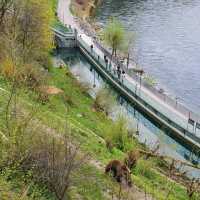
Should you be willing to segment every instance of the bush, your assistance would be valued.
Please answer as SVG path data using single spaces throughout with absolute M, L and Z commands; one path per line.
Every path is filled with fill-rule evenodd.
M 105 138 L 107 146 L 109 150 L 112 150 L 113 147 L 115 147 L 123 151 L 126 151 L 130 142 L 129 141 L 128 135 L 127 124 L 126 119 L 121 116 L 119 116 L 119 118 L 106 130 L 105 131 Z
M 48 129 L 37 120 L 32 118 L 32 114 L 30 115 L 24 115 L 22 113 L 15 119 L 17 120 L 12 120 L 12 127 L 10 127 L 10 135 L 8 136 L 8 140 L 0 140 L 1 148 L 1 152 L 0 169 L 10 168 L 14 172 L 22 172 L 25 174 L 29 174 L 33 181 L 37 183 L 43 183 L 47 186 L 49 190 L 55 194 L 58 200 L 62 200 L 66 193 L 73 183 L 73 175 L 82 165 L 87 159 L 86 155 L 80 154 L 80 150 L 79 145 L 74 143 L 70 136 L 71 135 L 69 127 L 64 130 L 66 130 L 64 135 L 60 135 L 52 129 Z
M 95 100 L 93 106 L 94 107 L 96 111 L 101 111 L 106 113 L 106 115 L 110 114 L 112 111 L 113 106 L 115 101 L 115 98 L 108 89 L 104 88 L 101 89 L 97 92 Z
M 133 171 L 134 173 L 135 174 L 140 175 L 152 180 L 154 179 L 156 175 L 155 174 L 152 170 L 152 166 L 153 167 L 151 162 L 141 159 L 136 163 L 138 163 L 136 167 L 136 169 L 135 167 Z
M 45 54 L 40 55 L 38 59 L 37 60 L 41 67 L 44 67 L 42 68 L 48 71 L 51 71 L 52 67 L 53 63 L 52 65 L 52 60 L 49 54 L 45 53 Z
M 124 161 L 124 163 L 130 168 L 128 169 L 132 169 L 135 168 L 138 160 L 140 156 L 140 152 L 137 150 L 133 150 L 128 152 L 126 157 Z
M 7 58 L 4 60 L 3 61 L 0 66 L 0 73 L 7 78 L 12 78 L 14 74 L 15 68 L 11 60 Z
M 18 72 L 17 77 L 17 82 L 18 84 L 22 84 L 26 86 L 31 89 L 38 89 L 39 86 L 46 84 L 48 80 L 48 74 L 41 68 L 35 64 L 28 64 L 21 68 L 22 69 Z

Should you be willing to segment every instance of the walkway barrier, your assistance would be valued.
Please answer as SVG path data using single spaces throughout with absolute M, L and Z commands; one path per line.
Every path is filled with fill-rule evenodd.
M 196 142 L 198 147 L 200 147 L 200 137 L 198 137 L 193 133 L 187 130 L 187 124 L 186 124 L 177 117 L 177 119 L 173 114 L 162 109 L 162 106 L 156 105 L 154 101 L 142 92 L 143 91 L 138 88 L 140 87 L 138 84 L 136 85 L 133 84 L 126 79 L 121 78 L 119 79 L 117 72 L 117 71 L 107 64 L 106 63 L 102 58 L 97 55 L 93 49 L 84 42 L 82 38 L 78 37 L 78 45 L 86 51 L 95 61 L 100 66 L 102 70 L 108 74 L 118 85 L 126 91 L 133 97 L 135 98 L 135 102 L 139 102 L 147 109 L 156 115 L 163 120 L 168 124 L 180 132 L 181 136 L 182 137 L 189 138 Z
M 148 84 L 147 82 L 143 81 L 141 83 L 142 87 L 143 87 L 150 91 L 158 98 L 163 101 L 168 105 L 172 107 L 176 110 L 183 115 L 184 115 L 187 120 L 188 121 L 184 123 L 184 128 L 187 127 L 186 129 L 188 129 L 189 128 L 191 132 L 195 133 L 200 135 L 200 125 L 199 127 L 200 121 L 200 116 L 190 110 L 176 99 L 172 98 Z M 71 26 L 66 27 L 62 25 L 58 24 L 56 24 L 52 29 L 55 33 L 61 37 L 71 39 L 75 37 L 74 31 Z M 95 45 L 109 58 L 111 58 L 111 54 L 109 50 L 104 47 L 100 42 L 96 40 L 95 32 L 90 29 L 92 28 L 88 27 L 88 24 L 84 24 L 79 21 L 80 27 L 91 36 L 94 40 Z M 113 57 L 112 61 L 116 64 L 114 65 L 119 65 L 124 71 L 132 77 L 135 81 L 140 82 L 139 77 L 136 73 L 131 73 L 129 69 L 120 62 L 118 58 Z M 191 120 L 195 122 L 194 124 L 189 123 Z
M 193 112 L 186 107 L 177 100 L 179 99 L 174 99 L 170 97 L 154 87 L 148 84 L 147 82 L 143 81 L 141 83 L 142 86 L 150 91 L 158 98 L 163 101 L 167 104 L 172 107 L 183 115 L 186 117 L 184 118 L 188 118 L 188 120 L 186 124 L 186 126 L 191 125 L 193 125 L 188 122 L 191 120 L 195 121 L 194 125 L 192 128 L 195 134 L 198 128 L 199 132 L 200 134 L 200 127 L 197 125 L 200 124 L 200 116 L 196 113 Z M 115 64 L 115 65 L 119 65 L 121 69 L 122 69 L 136 81 L 139 83 L 140 81 L 140 77 L 134 72 L 130 72 L 125 65 L 120 62 L 119 59 L 118 59 L 114 57 L 112 60 Z M 108 50 L 101 44 L 97 41 L 95 41 L 95 45 L 110 59 L 111 58 L 111 54 L 109 50 Z
M 190 144 L 193 144 L 200 149 L 200 138 L 196 133 L 196 128 L 200 130 L 200 117 L 183 106 L 184 105 L 179 104 L 172 99 L 166 95 L 161 93 L 153 87 L 149 86 L 145 81 L 140 82 L 140 77 L 135 74 L 130 72 L 117 58 L 114 58 L 114 63 L 112 60 L 112 65 L 107 59 L 107 62 L 100 56 L 96 54 L 95 50 L 88 45 L 77 33 L 76 31 L 63 32 L 59 30 L 52 28 L 56 35 L 62 38 L 68 39 L 72 37 L 77 39 L 76 44 L 87 53 L 87 56 L 92 58 L 99 67 L 99 71 L 103 72 L 106 77 L 112 82 L 114 86 L 130 99 L 131 99 L 133 103 L 142 109 L 148 114 L 156 120 L 162 125 L 165 125 L 173 130 L 179 134 L 175 134 Z M 141 86 L 145 88 L 152 93 L 157 97 L 163 101 L 168 105 L 170 105 L 171 110 L 162 105 L 159 101 L 155 101 L 151 95 L 147 95 L 142 89 L 141 91 Z M 109 51 L 104 48 L 97 42 L 95 42 L 96 46 L 109 58 L 111 57 Z M 117 73 L 116 66 L 119 66 L 128 74 L 129 74 L 131 78 L 125 77 L 124 75 Z M 175 112 L 171 109 L 173 108 L 181 113 L 185 116 L 185 119 L 181 117 Z M 193 127 L 192 132 L 189 126 Z

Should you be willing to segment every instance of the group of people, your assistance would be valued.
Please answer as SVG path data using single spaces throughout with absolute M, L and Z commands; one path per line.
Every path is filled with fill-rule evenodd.
M 124 69 L 121 68 L 120 64 L 117 64 L 115 68 L 114 66 L 114 73 L 117 73 L 118 79 L 123 81 L 125 77 L 125 73 Z M 110 70 L 112 65 L 111 64 L 111 63 L 109 64 L 109 61 L 108 56 L 104 54 L 104 59 L 106 66 L 107 69 L 109 65 L 109 68 Z M 90 47 L 92 54 L 94 50 L 94 45 L 92 44 L 91 43 Z M 98 54 L 98 61 L 100 57 L 99 56 Z
M 118 63 L 117 67 L 114 67 L 114 73 L 117 72 L 118 79 L 122 79 L 122 82 L 125 77 L 125 71 L 122 69 L 121 68 L 119 64 Z M 106 55 L 104 55 L 104 60 L 106 64 L 106 69 L 108 67 L 108 63 L 109 61 Z M 110 65 L 111 67 L 111 62 Z

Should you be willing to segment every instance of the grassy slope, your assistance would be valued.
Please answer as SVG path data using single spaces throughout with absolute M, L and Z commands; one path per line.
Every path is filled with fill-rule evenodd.
M 77 140 L 81 142 L 81 147 L 84 152 L 89 152 L 93 158 L 105 164 L 111 159 L 122 159 L 124 156 L 123 152 L 116 149 L 111 153 L 106 149 L 105 145 L 99 137 L 104 137 L 105 135 L 104 128 L 109 126 L 112 122 L 102 113 L 94 112 L 92 108 L 93 100 L 88 95 L 83 92 L 81 87 L 69 72 L 66 73 L 65 69 L 54 69 L 50 73 L 51 77 L 49 81 L 49 85 L 53 85 L 63 89 L 66 97 L 58 96 L 52 96 L 46 105 L 39 104 L 36 100 L 36 94 L 29 91 L 21 91 L 21 103 L 22 101 L 28 110 L 34 105 L 37 110 L 37 117 L 45 124 L 49 127 L 56 129 L 60 132 L 64 132 L 62 128 L 66 124 L 66 120 L 69 122 L 72 128 L 74 136 Z M 154 171 L 156 160 L 145 161 L 141 160 L 138 165 L 138 166 L 134 171 L 133 180 L 138 186 L 150 193 L 158 200 L 165 199 L 167 193 L 171 191 L 168 199 L 172 200 L 187 200 L 185 189 L 178 184 L 171 182 L 165 177 L 161 175 L 155 170 Z M 91 185 L 85 190 L 85 182 L 80 181 L 81 185 L 78 187 L 73 189 L 72 193 L 73 195 L 78 194 L 87 199 L 104 199 L 102 191 L 106 189 L 107 185 L 112 185 L 102 172 L 99 172 L 95 167 L 85 166 L 91 169 L 82 172 L 94 172 L 94 174 L 98 174 L 95 181 L 90 181 Z M 140 145 L 139 144 L 134 140 L 132 145 L 132 149 Z M 5 98 L 0 98 L 0 106 L 5 100 Z M 70 105 L 66 102 L 71 102 L 74 104 Z M 95 185 L 94 182 L 98 182 L 98 185 Z

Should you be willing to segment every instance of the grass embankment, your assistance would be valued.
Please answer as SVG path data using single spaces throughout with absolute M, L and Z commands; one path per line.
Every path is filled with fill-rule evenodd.
M 20 102 L 26 110 L 30 110 L 34 108 L 36 112 L 35 117 L 41 121 L 45 126 L 62 133 L 64 133 L 63 127 L 68 123 L 72 130 L 73 137 L 81 143 L 81 148 L 84 153 L 89 153 L 93 159 L 99 162 L 104 166 L 112 159 L 122 159 L 125 157 L 125 153 L 115 148 L 110 152 L 106 146 L 103 139 L 106 138 L 107 130 L 113 126 L 113 122 L 103 113 L 94 111 L 93 106 L 94 101 L 86 92 L 84 87 L 79 83 L 75 79 L 68 70 L 64 69 L 53 68 L 49 74 L 48 85 L 56 86 L 64 91 L 64 95 L 55 95 L 49 96 L 49 100 L 44 104 L 37 101 L 38 97 L 36 93 L 26 89 L 20 89 L 19 93 L 20 97 Z M 162 164 L 161 160 L 155 159 L 144 160 L 142 157 L 133 171 L 132 177 L 135 184 L 143 190 L 152 195 L 155 199 L 162 200 L 166 199 L 166 195 L 171 200 L 186 200 L 188 199 L 185 188 L 179 184 L 171 180 L 157 171 L 156 168 Z M 77 199 L 77 195 L 81 197 L 81 199 L 106 199 L 105 192 L 107 189 L 115 191 L 117 190 L 116 184 L 111 181 L 108 177 L 104 175 L 103 170 L 96 169 L 96 166 L 92 166 L 88 164 L 82 167 L 79 174 L 76 176 L 87 176 L 90 181 L 81 180 L 80 178 L 79 184 L 74 186 L 71 191 L 72 198 Z M 17 192 L 21 193 L 27 185 L 27 179 L 20 178 L 16 187 L 15 183 L 19 176 L 11 175 L 13 172 L 7 169 L 4 175 L 1 174 L 1 179 L 4 183 L 6 181 L 5 187 L 11 194 Z M 29 195 L 28 199 L 54 199 L 54 197 L 51 193 L 51 197 L 37 196 L 40 191 L 41 190 L 32 191 L 32 188 L 41 188 L 33 184 L 29 190 L 29 193 L 36 195 L 36 198 Z M 135 139 L 128 141 L 127 150 L 142 147 Z M 0 100 L 0 106 L 5 108 L 6 95 L 1 95 Z M 5 81 L 1 79 L 1 86 L 9 91 L 9 87 Z M 1 114 L 1 121 L 4 122 L 4 118 Z M 194 199 L 198 199 L 197 194 Z M 15 188 L 11 187 L 15 184 Z M 9 179 L 7 175 L 9 172 Z M 44 188 L 42 191 L 46 191 Z

